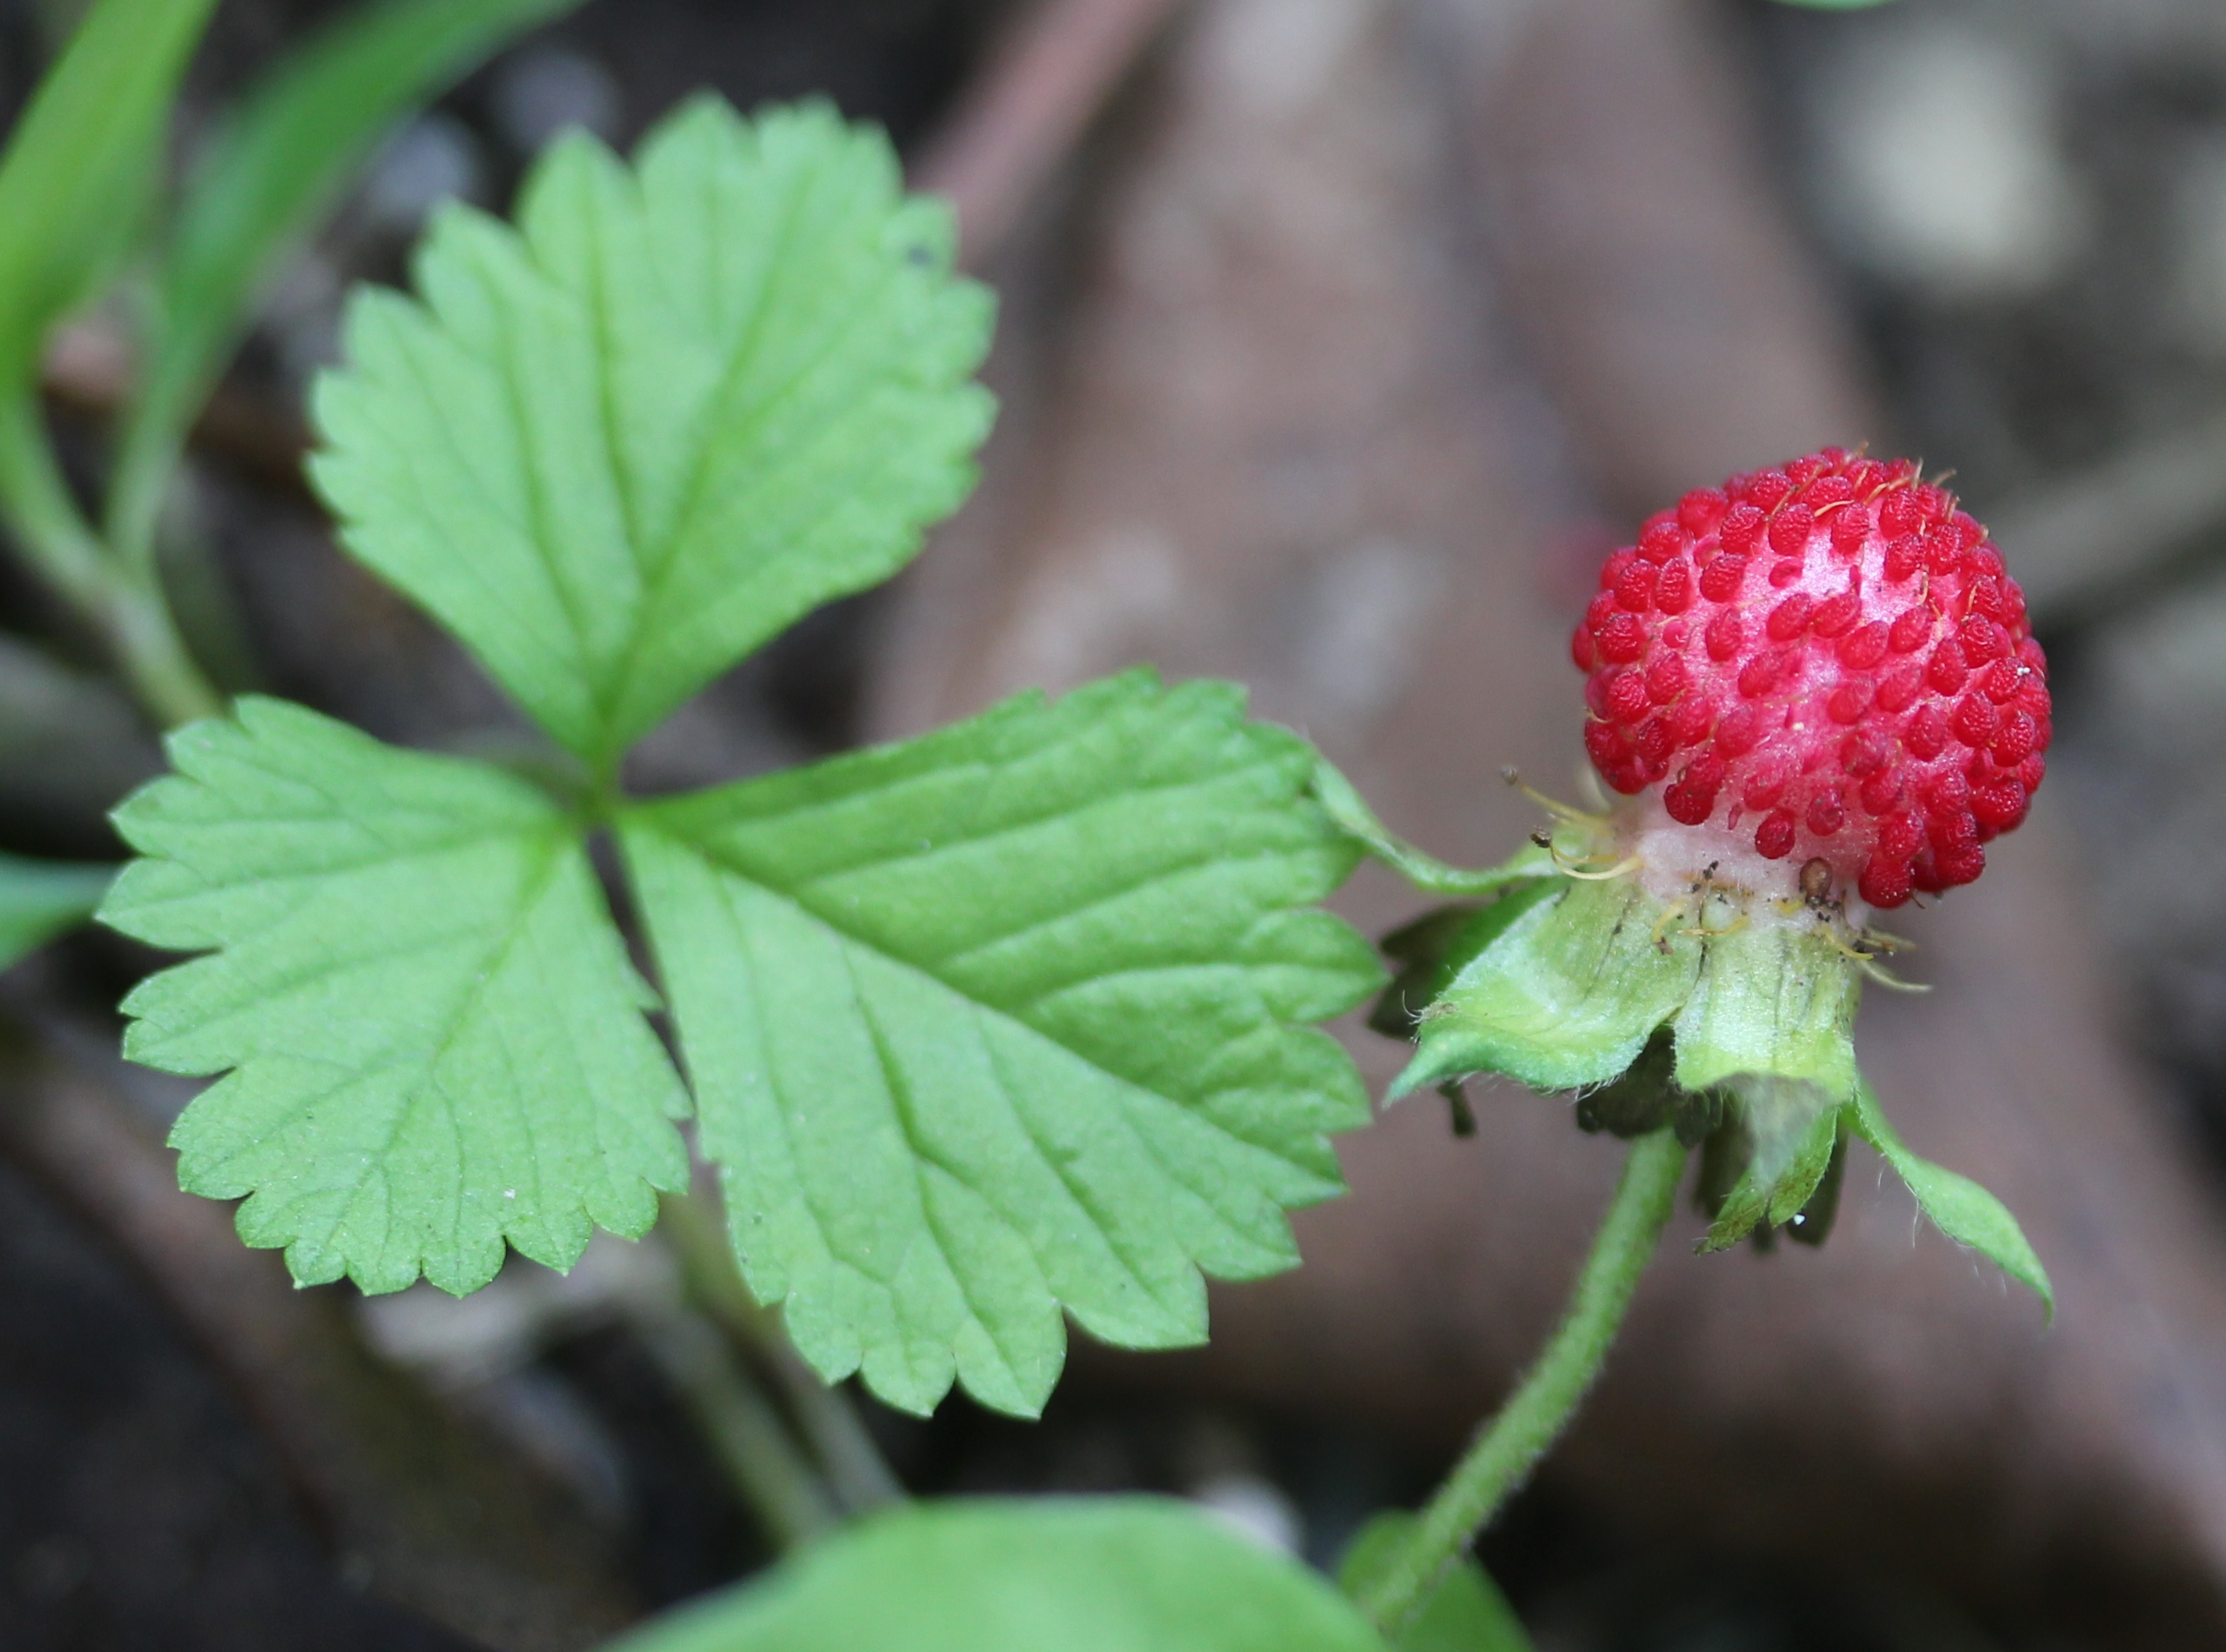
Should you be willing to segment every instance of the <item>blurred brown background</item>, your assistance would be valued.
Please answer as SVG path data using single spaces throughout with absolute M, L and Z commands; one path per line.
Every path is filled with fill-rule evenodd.
M 1865 1064 L 1912 1145 L 2002 1193 L 2058 1281 L 2057 1322 L 1930 1231 L 1863 1157 L 1824 1251 L 1662 1257 L 1596 1402 L 1483 1551 L 1550 1652 L 1943 1652 L 2226 1645 L 2226 10 L 2212 0 L 1914 0 L 1856 13 L 1716 0 L 591 0 L 407 125 L 270 301 L 165 524 L 170 573 L 215 668 L 413 744 L 487 749 L 528 737 L 477 671 L 339 555 L 292 476 L 301 404 L 350 282 L 395 279 L 426 211 L 450 195 L 500 209 L 537 147 L 572 123 L 623 143 L 697 85 L 749 104 L 815 90 L 890 127 L 921 181 L 959 200 L 969 259 L 1005 300 L 992 378 L 1006 407 L 976 499 L 893 588 L 820 614 L 680 712 L 636 761 L 644 789 L 734 776 L 924 728 L 1030 683 L 1060 688 L 1136 660 L 1246 680 L 1258 709 L 1316 738 L 1401 832 L 1449 859 L 1496 860 L 1534 822 L 1499 765 L 1566 790 L 1581 714 L 1563 642 L 1599 556 L 1680 491 L 1830 441 L 1922 455 L 1989 525 L 2034 599 L 2062 709 L 2049 784 L 1984 882 L 1902 923 L 1933 993 L 1866 1009 Z M 567 1646 L 762 1563 L 766 1546 L 717 1473 L 642 1327 L 664 1282 L 654 1249 L 600 1244 L 569 1282 L 519 1264 L 470 1302 L 292 1292 L 230 1242 L 222 1211 L 170 1195 L 149 1134 L 183 1096 L 111 1062 L 113 1001 L 146 957 L 87 936 L 12 971 L 0 1189 L 0 1643 L 13 1648 Z M 1616 1162 L 1556 1101 L 1491 1091 L 1468 1142 L 1425 1100 L 1346 1144 L 1354 1195 L 1302 1218 L 1303 1271 L 1216 1296 L 1210 1349 L 1148 1358 L 1083 1348 L 1047 1421 L 873 1419 L 915 1489 L 1153 1487 L 1196 1495 L 1323 1562 L 1374 1507 L 1417 1496 L 1544 1333 Z M 112 854 L 99 814 L 155 757 L 33 589 L 0 572 L 0 848 Z M 227 0 L 191 83 L 187 136 L 254 70 L 337 5 Z M 84 463 L 98 458 L 105 337 L 96 316 L 57 354 L 56 412 Z M 67 8 L 0 10 L 0 90 L 19 102 Z M 1364 871 L 1345 909 L 1380 929 L 1421 903 Z M 1398 1052 L 1352 1034 L 1379 1084 Z

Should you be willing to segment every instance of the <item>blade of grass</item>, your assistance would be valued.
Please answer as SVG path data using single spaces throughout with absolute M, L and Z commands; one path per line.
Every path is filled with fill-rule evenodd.
M 0 160 L 0 396 L 27 397 L 47 327 L 80 301 L 128 244 L 153 176 L 177 81 L 205 25 L 215 0 L 99 0 L 40 83 Z
M 390 128 L 521 33 L 571 9 L 578 0 L 384 0 L 359 7 L 284 60 L 236 110 L 190 181 L 156 270 L 145 378 L 128 419 L 108 515 L 109 542 L 127 562 L 150 557 L 156 514 L 185 432 L 238 341 L 259 292 L 284 256 L 315 225 Z

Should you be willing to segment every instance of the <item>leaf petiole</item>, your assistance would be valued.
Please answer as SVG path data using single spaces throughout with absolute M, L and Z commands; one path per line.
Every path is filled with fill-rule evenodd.
M 1416 1520 L 1399 1550 L 1383 1562 L 1359 1595 L 1359 1606 L 1389 1639 L 1396 1641 L 1494 1514 L 1560 1434 L 1595 1380 L 1674 1205 L 1687 1154 L 1672 1131 L 1663 1130 L 1636 1139 L 1560 1324 L 1543 1352 L 1497 1415 L 1490 1419 Z
M 1529 845 L 1497 867 L 1465 869 L 1439 860 L 1393 836 L 1381 823 L 1350 782 L 1325 758 L 1317 758 L 1309 790 L 1336 827 L 1367 852 L 1426 893 L 1457 897 L 1491 894 L 1523 881 L 1561 876 L 1563 869 L 1556 864 L 1550 849 Z

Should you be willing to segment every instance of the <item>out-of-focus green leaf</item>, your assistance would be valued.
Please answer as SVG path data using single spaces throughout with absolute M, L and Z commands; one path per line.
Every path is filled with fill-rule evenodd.
M 155 509 L 171 451 L 237 340 L 258 289 L 296 241 L 308 231 L 385 131 L 410 108 L 432 97 L 517 33 L 571 8 L 578 0 L 383 0 L 360 7 L 287 59 L 234 110 L 188 185 L 156 273 L 147 369 L 126 438 L 124 464 L 131 483 L 118 496 L 137 533 Z
M 114 867 L 44 862 L 0 854 L 0 968 L 12 963 L 57 935 L 90 917 L 115 875 Z
M 1383 1652 L 1383 1642 L 1356 1610 L 1313 1573 L 1239 1536 L 1189 1505 L 1152 1497 L 951 1502 L 912 1506 L 876 1517 L 807 1549 L 769 1576 L 654 1622 L 614 1643 L 608 1652 Z
M 215 0 L 99 0 L 39 85 L 0 157 L 0 403 L 28 392 L 49 325 L 89 295 L 90 287 L 130 242 L 154 177 L 178 78 L 201 35 Z
M 1448 1574 L 1394 1646 L 1394 1652 L 1533 1652 L 1532 1642 L 1513 1610 L 1483 1569 L 1471 1558 L 1463 1558 Z M 1339 1569 L 1339 1583 L 1349 1596 L 1357 1597 L 1415 1524 L 1416 1515 L 1394 1510 L 1374 1516 L 1353 1541 Z

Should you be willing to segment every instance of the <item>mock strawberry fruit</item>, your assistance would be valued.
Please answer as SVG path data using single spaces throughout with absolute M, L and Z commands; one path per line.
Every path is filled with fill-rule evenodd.
M 1853 1027 L 1865 981 L 1896 983 L 1882 962 L 1902 943 L 1871 926 L 1870 913 L 1979 876 L 1987 843 L 2022 822 L 2051 736 L 2045 669 L 2018 590 L 1981 527 L 1907 462 L 1882 463 L 1833 449 L 1688 496 L 1611 556 L 1572 649 L 1587 677 L 1587 749 L 1622 803 L 1600 814 L 1539 799 L 1552 822 L 1501 866 L 1470 871 L 1448 865 L 1393 836 L 1343 777 L 1323 763 L 1312 788 L 1328 818 L 1356 844 L 1450 904 L 1423 916 L 1383 943 L 1401 972 L 1370 1019 L 1379 1030 L 1411 1036 L 1415 1051 L 1386 1099 L 1434 1085 L 1468 1117 L 1462 1084 L 1485 1074 L 1573 1097 L 1579 1126 L 1636 1136 L 1666 1129 L 1704 1147 L 1701 1192 L 1713 1217 L 1704 1250 L 1777 1229 L 1814 1242 L 1829 1228 L 1850 1140 L 1876 1146 L 1937 1224 L 2048 1297 L 2048 1278 L 2006 1209 L 1973 1182 L 1915 1158 L 1900 1142 L 1856 1066 Z
M 1636 544 L 1614 552 L 1571 644 L 1576 664 L 1587 673 L 1585 747 L 1605 782 L 1680 827 L 1701 829 L 1683 857 L 1704 862 L 1736 837 L 1717 862 L 1727 873 L 1750 856 L 1797 870 L 1823 862 L 1831 889 L 1882 909 L 1976 879 L 1985 865 L 1984 844 L 2020 823 L 2043 774 L 2052 726 L 2043 654 L 2031 636 L 2023 594 L 1983 529 L 1908 461 L 1884 462 L 1831 449 L 1696 492 L 1647 522 Z

